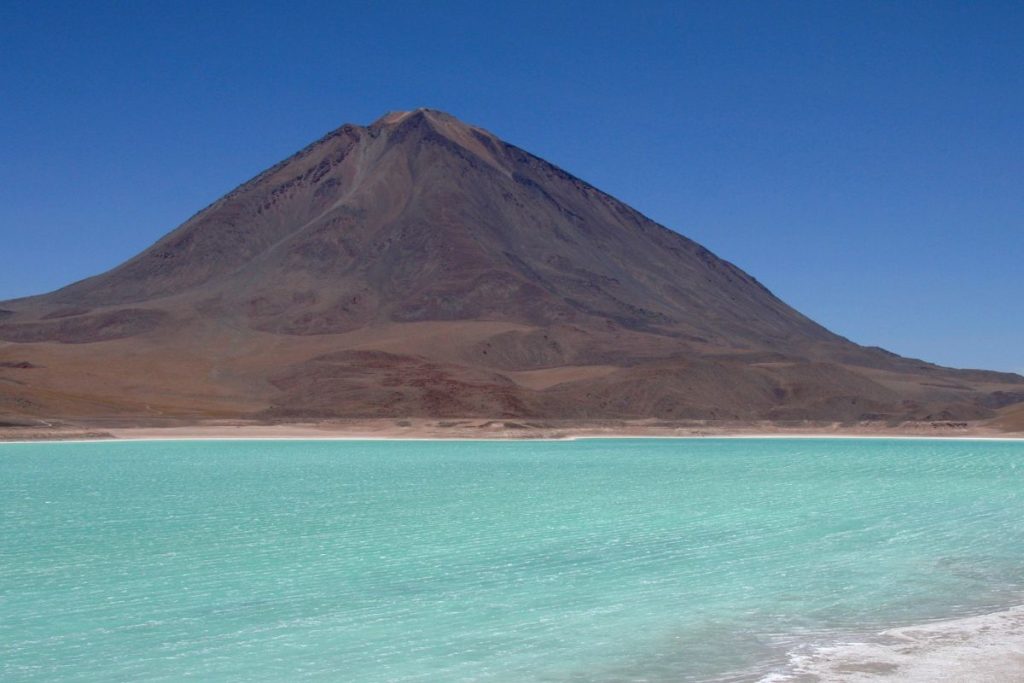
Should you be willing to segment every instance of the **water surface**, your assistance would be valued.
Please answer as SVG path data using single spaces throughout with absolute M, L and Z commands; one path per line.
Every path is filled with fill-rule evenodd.
M 780 667 L 788 650 L 900 624 L 990 611 L 1024 601 L 1024 442 L 869 440 L 621 440 L 561 442 L 134 442 L 0 445 L 0 681 L 239 680 L 578 682 L 749 680 Z

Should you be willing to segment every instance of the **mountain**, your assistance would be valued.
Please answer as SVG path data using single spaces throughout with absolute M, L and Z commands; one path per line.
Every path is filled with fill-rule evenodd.
M 312 417 L 638 418 L 741 420 L 980 420 L 1024 399 L 1024 378 L 1013 374 L 949 369 L 854 344 L 793 310 L 744 271 L 572 175 L 513 145 L 442 112 L 422 109 L 388 114 L 368 126 L 344 125 L 216 201 L 142 253 L 110 271 L 48 294 L 0 303 L 0 419 L 148 417 L 294 419 Z

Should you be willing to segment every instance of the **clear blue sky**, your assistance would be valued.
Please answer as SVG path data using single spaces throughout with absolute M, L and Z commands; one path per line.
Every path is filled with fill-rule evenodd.
M 6 2 L 0 12 L 0 299 L 43 292 L 114 266 L 145 247 L 223 193 L 343 122 L 368 123 L 387 110 L 427 106 L 445 110 L 544 157 L 740 265 L 799 310 L 858 342 L 954 366 L 1024 371 L 1024 10 L 1023 2 L 761 2 L 639 3 L 323 2 Z

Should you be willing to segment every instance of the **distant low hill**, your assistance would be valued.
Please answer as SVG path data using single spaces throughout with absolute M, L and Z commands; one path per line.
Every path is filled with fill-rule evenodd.
M 1024 378 L 1014 374 L 950 369 L 857 345 L 798 313 L 742 270 L 559 168 L 450 115 L 426 109 L 389 114 L 368 126 L 344 125 L 218 200 L 146 250 L 113 270 L 45 295 L 0 303 L 0 417 L 7 420 L 98 417 L 259 418 L 359 417 L 632 418 L 742 420 L 983 420 L 1012 412 L 1024 399 Z

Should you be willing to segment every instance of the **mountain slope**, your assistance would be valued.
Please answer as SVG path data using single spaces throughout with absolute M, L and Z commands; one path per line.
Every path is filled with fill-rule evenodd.
M 223 197 L 142 253 L 115 269 L 43 296 L 0 303 L 0 363 L 38 365 L 0 370 L 0 415 L 371 416 L 454 416 L 639 417 L 745 419 L 979 419 L 1024 396 L 1024 379 L 1014 375 L 949 370 L 855 345 L 797 313 L 744 272 L 559 168 L 439 111 L 394 112 L 366 127 L 345 125 Z

